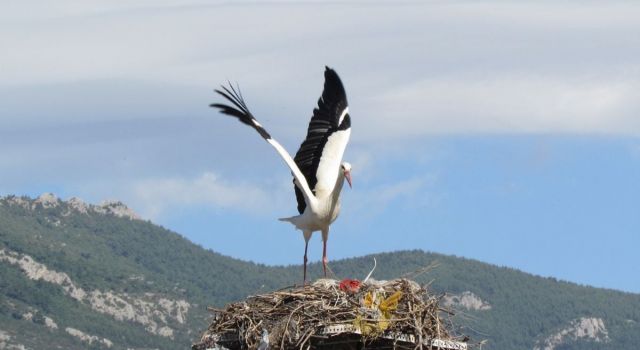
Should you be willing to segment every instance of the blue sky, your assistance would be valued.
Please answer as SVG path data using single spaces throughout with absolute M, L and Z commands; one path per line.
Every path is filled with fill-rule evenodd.
M 78 196 L 90 202 L 121 199 L 144 217 L 180 233 L 203 246 L 231 256 L 269 264 L 300 263 L 303 251 L 302 234 L 275 219 L 296 213 L 289 172 L 273 150 L 250 129 L 206 107 L 217 99 L 211 90 L 228 79 L 239 82 L 249 106 L 268 130 L 294 154 L 306 131 L 306 125 L 322 87 L 324 64 L 336 68 L 346 86 L 353 122 L 352 138 L 345 157 L 353 164 L 354 189 L 343 191 L 343 213 L 333 226 L 329 242 L 329 259 L 386 251 L 416 248 L 471 258 L 590 285 L 640 292 L 640 260 L 635 250 L 640 244 L 640 51 L 640 4 L 633 2 L 480 2 L 476 1 L 384 2 L 214 2 L 192 0 L 75 2 L 64 0 L 42 5 L 31 1 L 3 3 L 0 18 L 0 75 L 0 194 L 26 194 L 34 196 L 49 190 L 64 198 Z M 321 240 L 314 236 L 309 252 L 313 261 L 321 257 Z

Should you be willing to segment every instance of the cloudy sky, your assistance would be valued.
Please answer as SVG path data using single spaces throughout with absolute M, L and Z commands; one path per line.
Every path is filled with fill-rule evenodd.
M 219 99 L 211 90 L 227 80 L 238 81 L 249 106 L 270 132 L 294 154 L 306 132 L 306 125 L 322 89 L 324 64 L 336 68 L 346 86 L 353 126 L 346 157 L 353 165 L 354 189 L 343 191 L 343 213 L 333 226 L 329 242 L 330 260 L 384 251 L 415 248 L 467 257 L 590 285 L 640 292 L 640 259 L 640 61 L 640 2 L 519 1 L 321 2 L 256 1 L 244 2 L 184 0 L 144 1 L 0 1 L 0 195 L 53 192 L 63 198 L 78 196 L 90 202 L 121 199 L 144 217 L 180 233 L 203 246 L 234 257 L 270 264 L 301 263 L 304 240 L 293 228 L 275 219 L 297 213 L 289 172 L 273 150 L 251 130 L 207 107 Z M 310 245 L 312 261 L 321 257 L 321 241 L 316 236 Z

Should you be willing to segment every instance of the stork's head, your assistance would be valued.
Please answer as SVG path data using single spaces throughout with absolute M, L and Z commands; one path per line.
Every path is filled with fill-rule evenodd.
M 352 186 L 351 173 L 351 164 L 347 162 L 342 162 L 341 165 L 341 170 L 351 189 Z

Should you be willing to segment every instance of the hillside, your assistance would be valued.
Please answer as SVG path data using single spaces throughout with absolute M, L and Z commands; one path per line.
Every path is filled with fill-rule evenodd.
M 222 305 L 259 291 L 267 291 L 294 284 L 300 277 L 300 266 L 272 267 L 233 259 L 199 247 L 177 234 L 138 218 L 120 202 L 97 206 L 86 204 L 76 199 L 62 201 L 51 195 L 44 195 L 37 199 L 21 198 L 12 196 L 0 198 L 0 349 L 84 349 L 88 348 L 135 349 L 187 349 L 207 325 L 207 305 Z M 640 341 L 640 295 L 576 285 L 462 258 L 418 251 L 377 254 L 378 268 L 373 276 L 378 279 L 390 279 L 437 262 L 437 267 L 415 278 L 419 283 L 430 283 L 432 291 L 447 293 L 443 301 L 459 310 L 457 319 L 474 341 L 488 339 L 483 349 L 636 349 Z M 372 266 L 372 256 L 331 262 L 331 267 L 338 277 L 362 278 Z M 311 276 L 320 276 L 321 268 L 317 263 L 310 266 Z

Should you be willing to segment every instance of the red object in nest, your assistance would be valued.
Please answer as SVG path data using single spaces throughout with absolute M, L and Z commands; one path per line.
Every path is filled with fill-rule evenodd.
M 342 280 L 339 285 L 340 290 L 347 292 L 345 293 L 353 294 L 358 292 L 361 285 L 361 282 L 358 280 L 347 279 L 349 278 Z

